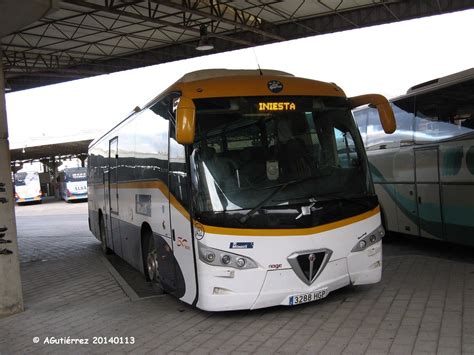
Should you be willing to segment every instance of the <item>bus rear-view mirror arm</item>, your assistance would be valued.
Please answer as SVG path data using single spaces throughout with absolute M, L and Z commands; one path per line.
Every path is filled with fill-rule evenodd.
M 372 105 L 376 107 L 378 111 L 380 120 L 385 133 L 389 134 L 393 133 L 396 129 L 396 123 L 393 111 L 389 102 L 384 96 L 377 94 L 367 94 L 348 98 L 352 109 L 360 106 L 367 105 Z
M 178 143 L 183 144 L 191 144 L 194 142 L 195 128 L 195 111 L 196 111 L 194 103 L 192 99 L 182 96 L 179 101 L 176 112 L 176 139 Z

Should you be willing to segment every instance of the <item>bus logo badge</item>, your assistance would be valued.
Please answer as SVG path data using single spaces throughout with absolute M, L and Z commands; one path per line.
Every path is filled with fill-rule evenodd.
M 195 222 L 194 225 L 194 235 L 196 239 L 201 240 L 203 239 L 205 234 L 204 230 L 204 226 L 200 223 L 199 222 Z
M 318 250 L 313 250 L 300 253 L 294 253 L 287 258 L 287 259 L 297 276 L 304 282 L 308 285 L 311 285 L 314 281 L 321 273 L 324 269 L 328 262 L 332 254 L 332 251 L 328 249 L 320 249 Z
M 282 91 L 283 87 L 283 85 L 280 81 L 276 80 L 272 80 L 267 83 L 267 85 L 268 89 L 272 92 L 274 93 L 278 93 Z

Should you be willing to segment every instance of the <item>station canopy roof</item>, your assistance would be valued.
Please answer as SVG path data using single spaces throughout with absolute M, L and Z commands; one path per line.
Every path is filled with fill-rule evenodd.
M 473 7 L 472 0 L 301 0 L 283 1 L 261 0 L 56 0 L 56 11 L 51 11 L 36 22 L 16 32 L 1 38 L 2 56 L 6 92 L 15 91 L 103 74 L 185 59 L 215 53 L 323 34 L 468 9 Z M 207 36 L 214 49 L 207 51 L 195 50 L 204 31 L 208 32 Z
M 86 140 L 63 142 L 65 143 L 58 143 L 39 145 L 35 146 L 11 149 L 10 152 L 12 162 L 18 162 L 39 161 L 44 160 L 48 161 L 52 159 L 58 160 L 61 159 L 66 159 L 70 157 L 79 157 L 87 155 L 88 146 L 92 141 L 92 139 L 86 139 Z

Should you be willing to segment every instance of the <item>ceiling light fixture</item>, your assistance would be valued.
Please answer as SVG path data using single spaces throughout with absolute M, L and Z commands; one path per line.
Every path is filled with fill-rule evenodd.
M 12 87 L 11 86 L 8 82 L 8 81 L 5 80 L 4 83 L 4 90 L 5 92 L 9 92 L 12 91 Z
M 214 49 L 214 47 L 209 41 L 207 30 L 207 28 L 205 25 L 201 25 L 200 28 L 200 39 L 196 49 L 200 51 L 206 51 Z

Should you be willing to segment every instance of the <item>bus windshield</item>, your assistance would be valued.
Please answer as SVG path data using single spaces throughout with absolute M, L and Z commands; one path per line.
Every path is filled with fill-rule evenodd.
M 86 168 L 85 168 L 79 167 L 81 168 L 72 168 L 64 169 L 64 180 L 65 182 L 69 182 L 86 181 L 87 179 L 86 172 L 87 172 Z
M 196 110 L 196 138 L 191 157 L 191 173 L 193 185 L 194 209 L 198 220 L 210 225 L 252 228 L 299 228 L 321 224 L 358 214 L 376 206 L 377 201 L 371 186 L 363 145 L 345 97 L 273 97 L 248 97 L 201 99 L 195 100 Z

